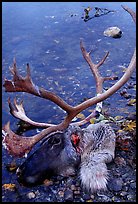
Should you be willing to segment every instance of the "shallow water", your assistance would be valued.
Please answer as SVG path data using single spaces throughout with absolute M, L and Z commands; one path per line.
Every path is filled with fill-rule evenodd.
M 26 63 L 30 63 L 32 79 L 34 83 L 56 93 L 71 105 L 76 105 L 85 99 L 95 95 L 95 83 L 92 74 L 81 53 L 80 46 L 80 39 L 82 38 L 88 51 L 92 49 L 92 58 L 94 62 L 98 62 L 104 55 L 106 51 L 111 52 L 105 63 L 100 69 L 101 73 L 105 76 L 114 75 L 121 77 L 123 73 L 123 66 L 127 66 L 132 55 L 135 45 L 135 26 L 129 14 L 122 9 L 121 5 L 125 5 L 134 10 L 137 8 L 135 2 L 60 2 L 54 2 L 50 3 L 46 2 L 36 2 L 8 3 L 6 2 L 2 4 L 2 79 L 6 78 L 11 79 L 11 75 L 8 68 L 12 65 L 13 58 L 16 57 L 17 65 L 21 74 L 25 76 L 26 72 Z M 10 95 L 11 100 L 16 96 L 19 100 L 24 99 L 24 107 L 28 116 L 35 121 L 44 122 L 49 122 L 58 123 L 63 119 L 64 115 L 63 111 L 54 104 L 50 102 L 25 93 L 5 93 L 3 87 L 2 92 L 2 125 L 11 120 L 11 129 L 17 130 L 17 120 L 10 116 L 7 100 Z M 131 112 L 135 111 L 134 107 L 126 106 L 127 99 L 122 98 L 119 91 L 104 102 L 106 107 L 107 104 L 110 113 L 113 117 L 120 114 L 125 116 Z M 84 10 L 87 6 L 105 8 L 116 11 L 102 16 L 93 18 L 86 22 L 81 18 L 84 14 Z M 110 38 L 103 35 L 104 30 L 111 26 L 118 26 L 123 32 L 122 37 L 118 39 Z M 4 167 L 3 178 L 3 183 L 10 182 L 11 177 Z M 9 161 L 5 150 L 3 154 L 4 160 L 4 165 Z M 114 82 L 105 82 L 105 88 L 109 88 Z M 135 90 L 132 89 L 128 92 L 135 96 Z M 90 17 L 94 17 L 94 8 L 90 13 Z M 131 80 L 135 83 L 135 72 Z M 87 115 L 89 111 L 83 112 Z

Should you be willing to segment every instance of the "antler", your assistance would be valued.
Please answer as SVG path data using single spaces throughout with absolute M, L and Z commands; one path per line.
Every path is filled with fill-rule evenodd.
M 90 52 L 88 53 L 85 49 L 81 39 L 80 45 L 83 56 L 89 65 L 94 75 L 96 82 L 96 88 L 98 95 L 92 98 L 91 98 L 84 102 L 74 107 L 68 104 L 58 96 L 42 88 L 40 88 L 33 83 L 30 75 L 30 71 L 29 64 L 27 64 L 27 76 L 25 77 L 20 76 L 17 72 L 16 63 L 14 59 L 13 67 L 11 71 L 13 75 L 13 81 L 5 80 L 4 86 L 7 92 L 26 92 L 50 100 L 55 103 L 68 113 L 65 118 L 61 123 L 57 125 L 53 125 L 43 130 L 38 134 L 31 137 L 22 137 L 18 135 L 11 131 L 9 122 L 3 127 L 3 133 L 4 137 L 3 142 L 7 147 L 10 153 L 15 156 L 22 156 L 26 152 L 30 151 L 34 145 L 48 134 L 54 131 L 66 129 L 72 120 L 77 114 L 81 112 L 87 108 L 104 100 L 113 94 L 119 89 L 127 82 L 130 77 L 136 66 L 136 50 L 135 50 L 129 65 L 125 73 L 116 84 L 103 93 L 102 92 L 103 81 L 111 79 L 117 79 L 114 77 L 103 77 L 99 74 L 98 69 L 104 62 L 107 57 L 109 53 L 106 54 L 101 61 L 97 64 L 93 63 L 90 57 Z M 24 120 L 24 121 L 29 119 L 24 119 L 25 117 L 20 116 L 20 113 L 25 115 L 24 111 L 21 104 L 17 106 L 16 100 L 14 103 L 16 112 L 13 107 L 11 109 L 12 114 L 17 117 Z M 135 23 L 136 21 L 136 14 L 130 9 L 126 7 L 122 6 L 132 17 Z M 93 112 L 87 119 L 96 113 Z M 12 106 L 11 104 L 9 101 L 9 105 Z M 86 120 L 82 122 L 86 122 Z M 50 124 L 47 125 L 50 126 Z
M 58 96 L 55 94 L 40 87 L 40 88 L 36 85 L 33 82 L 31 78 L 30 69 L 30 67 L 28 63 L 27 66 L 27 73 L 26 77 L 22 77 L 22 76 L 18 74 L 16 64 L 16 62 L 14 58 L 13 67 L 9 69 L 13 75 L 13 81 L 5 79 L 5 82 L 3 86 L 5 87 L 5 91 L 8 92 L 25 92 L 44 98 L 53 101 L 55 103 L 68 113 L 73 108 L 69 105 Z
M 54 124 L 42 123 L 36 122 L 32 120 L 26 116 L 25 111 L 23 107 L 23 101 L 20 102 L 20 104 L 17 104 L 17 101 L 15 97 L 14 101 L 14 105 L 13 106 L 10 100 L 10 98 L 8 98 L 8 102 L 10 110 L 10 113 L 15 117 L 25 122 L 26 122 L 31 125 L 36 127 L 47 128 L 45 127 L 55 126 Z

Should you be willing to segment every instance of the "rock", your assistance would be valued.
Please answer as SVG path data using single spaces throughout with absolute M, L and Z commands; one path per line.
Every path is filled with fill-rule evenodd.
M 119 194 L 123 197 L 125 197 L 128 193 L 124 191 L 123 191 Z
M 122 35 L 122 31 L 117 27 L 111 27 L 107 28 L 104 32 L 104 35 L 110 37 L 116 38 L 120 38 Z
M 108 183 L 108 185 L 107 185 L 110 191 L 116 191 L 117 192 L 121 190 L 123 185 L 123 181 L 122 178 L 114 178 L 116 179 L 111 179 Z
M 84 200 L 87 201 L 85 200 L 90 200 L 91 198 L 92 197 L 88 194 L 84 194 L 83 197 Z
M 125 118 L 128 120 L 136 120 L 136 113 L 131 113 Z
M 53 185 L 53 181 L 51 180 L 45 179 L 43 183 L 44 183 L 45 186 Z
M 33 192 L 29 192 L 27 195 L 28 198 L 31 199 L 36 197 L 35 193 Z
M 126 173 L 122 175 L 123 180 L 124 179 L 128 177 L 129 177 L 129 173 Z
M 136 182 L 132 182 L 134 183 L 130 183 L 130 186 L 133 190 L 136 189 Z
M 80 195 L 80 190 L 75 190 L 74 193 L 74 195 Z
M 136 196 L 134 195 L 130 195 L 132 194 L 128 195 L 127 196 L 128 201 L 135 201 L 136 200 Z
M 73 191 L 69 189 L 65 191 L 64 194 L 64 200 L 67 201 L 73 201 Z
M 73 183 L 71 186 L 71 190 L 74 191 L 77 189 L 75 185 Z
M 114 160 L 114 162 L 118 165 L 126 166 L 126 162 L 123 157 L 116 157 Z
M 120 90 L 120 95 L 123 96 L 125 94 L 127 94 L 127 89 L 124 88 L 121 92 Z
M 127 94 L 129 93 L 125 94 L 124 93 L 124 98 L 128 99 L 131 98 L 131 94 Z
M 60 197 L 64 197 L 64 191 L 61 191 L 61 189 L 58 193 L 58 194 Z
M 135 87 L 133 86 L 137 85 L 133 82 L 129 82 L 128 84 L 127 82 L 127 87 L 130 89 Z
M 97 193 L 97 194 L 100 199 L 100 201 L 105 202 L 111 202 L 112 201 L 110 197 L 106 196 L 107 195 Z

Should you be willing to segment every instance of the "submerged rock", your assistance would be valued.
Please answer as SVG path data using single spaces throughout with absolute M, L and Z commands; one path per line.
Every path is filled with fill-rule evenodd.
M 122 31 L 117 27 L 111 27 L 107 28 L 104 32 L 104 35 L 110 37 L 116 38 L 120 38 L 122 35 Z

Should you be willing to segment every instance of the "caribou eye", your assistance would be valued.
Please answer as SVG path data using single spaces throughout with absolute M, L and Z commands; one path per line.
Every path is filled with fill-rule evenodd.
M 62 143 L 61 142 L 61 138 L 53 137 L 55 138 L 50 138 L 48 141 L 49 144 L 54 145 Z

